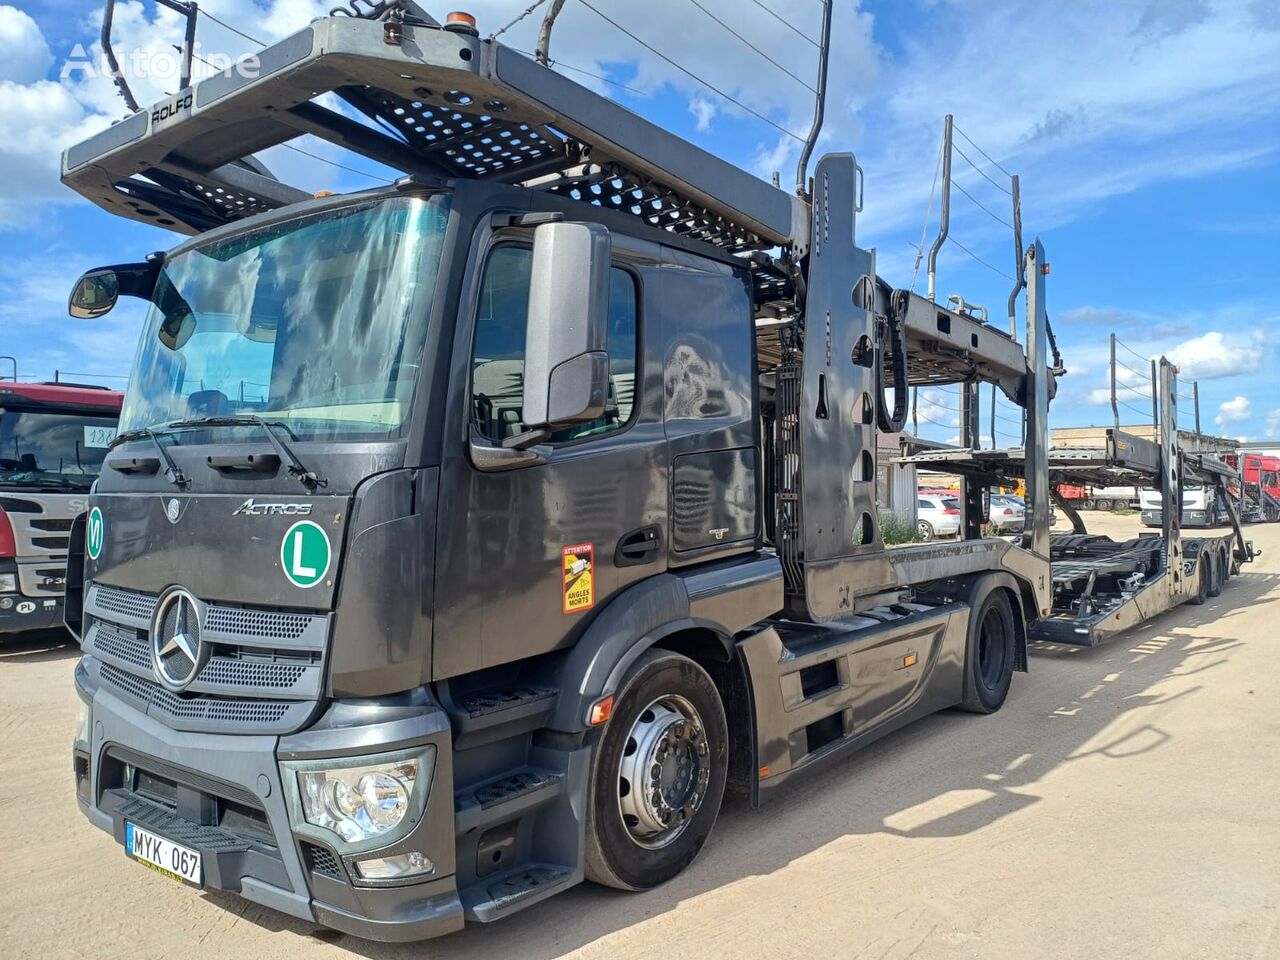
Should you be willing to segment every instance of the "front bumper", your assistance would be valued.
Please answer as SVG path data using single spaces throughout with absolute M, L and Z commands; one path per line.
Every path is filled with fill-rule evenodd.
M 203 887 L 235 892 L 249 900 L 299 918 L 374 941 L 415 941 L 461 929 L 464 914 L 455 884 L 451 803 L 431 803 L 434 796 L 450 797 L 452 789 L 449 727 L 443 711 L 432 702 L 336 705 L 307 731 L 282 738 L 175 731 L 96 686 L 81 662 L 76 671 L 77 692 L 89 706 L 88 742 L 78 740 L 75 747 L 76 792 L 82 813 L 123 846 L 126 819 L 201 852 L 204 865 Z M 292 830 L 278 760 L 361 756 L 428 743 L 437 744 L 437 761 L 425 812 L 407 836 L 382 850 L 362 853 L 361 857 L 422 850 L 437 867 L 429 877 L 376 887 L 354 881 L 350 861 L 337 849 L 298 838 Z
M 63 598 L 43 596 L 37 597 L 27 597 L 18 593 L 6 593 L 0 597 L 11 600 L 12 604 L 6 609 L 0 606 L 0 634 L 15 633 L 58 628 L 63 626 Z

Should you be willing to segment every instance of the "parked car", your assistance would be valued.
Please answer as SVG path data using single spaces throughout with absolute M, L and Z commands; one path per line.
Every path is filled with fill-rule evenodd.
M 1016 534 L 1023 530 L 1025 518 L 1025 505 L 1021 498 L 1012 495 L 992 493 L 990 497 L 989 521 L 998 535 Z
M 936 494 L 920 494 L 918 498 L 917 511 L 918 532 L 921 539 L 927 541 L 940 537 L 948 537 L 958 535 L 961 528 L 962 516 L 961 503 L 956 497 Z

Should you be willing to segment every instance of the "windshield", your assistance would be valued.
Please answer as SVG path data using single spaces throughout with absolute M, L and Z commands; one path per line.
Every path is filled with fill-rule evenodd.
M 86 492 L 99 473 L 104 456 L 116 430 L 116 418 L 112 415 L 63 412 L 43 412 L 3 409 L 0 413 L 0 487 L 38 488 Z
M 421 360 L 447 221 L 449 198 L 437 195 L 424 198 L 399 197 L 346 207 L 280 223 L 197 247 L 169 258 L 160 273 L 140 343 L 121 418 L 121 433 L 181 420 L 253 414 L 284 423 L 298 439 L 377 439 L 397 436 L 405 425 Z

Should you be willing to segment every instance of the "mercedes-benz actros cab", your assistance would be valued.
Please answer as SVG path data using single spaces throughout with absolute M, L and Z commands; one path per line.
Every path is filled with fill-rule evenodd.
M 1043 247 L 1026 248 L 1026 340 L 885 282 L 854 234 L 864 178 L 851 153 L 802 159 L 794 194 L 759 180 L 454 19 L 446 25 L 396 5 L 380 19 L 328 16 L 260 53 L 261 72 L 210 76 L 65 152 L 63 181 L 110 212 L 191 235 L 182 245 L 140 263 L 89 271 L 73 291 L 70 311 L 89 322 L 125 295 L 149 302 L 117 435 L 74 541 L 67 613 L 85 651 L 74 678 L 85 712 L 73 755 L 79 809 L 131 858 L 195 887 L 224 890 L 305 920 L 381 941 L 427 938 L 522 909 L 585 879 L 633 891 L 680 874 L 709 839 L 727 788 L 759 803 L 799 776 L 940 708 L 997 711 L 1026 660 L 1027 623 L 1050 609 L 1047 484 L 1031 469 L 1023 545 L 981 537 L 983 486 L 966 484 L 963 539 L 885 549 L 876 510 L 877 432 L 901 430 L 912 385 L 992 383 L 1025 412 L 1030 461 L 1043 465 L 1049 396 Z M 253 154 L 308 132 L 404 172 L 393 186 L 318 199 L 275 179 Z

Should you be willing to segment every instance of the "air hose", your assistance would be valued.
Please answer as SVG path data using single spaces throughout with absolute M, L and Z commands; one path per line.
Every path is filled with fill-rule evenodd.
M 908 291 L 899 290 L 893 292 L 887 316 L 877 319 L 876 332 L 875 374 L 877 425 L 882 432 L 893 433 L 900 432 L 906 425 L 909 397 L 905 327 L 903 320 L 908 301 Z M 888 413 L 884 402 L 885 384 L 886 348 L 889 344 L 892 348 L 892 367 L 894 400 L 892 414 Z

